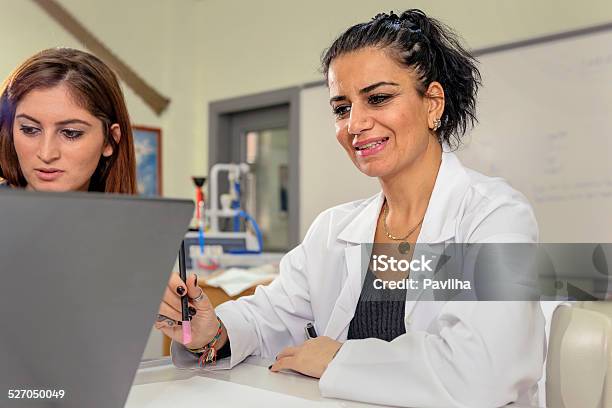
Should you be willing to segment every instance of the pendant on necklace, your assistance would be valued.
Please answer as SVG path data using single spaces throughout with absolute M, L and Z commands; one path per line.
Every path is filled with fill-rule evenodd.
M 405 254 L 410 250 L 410 244 L 407 242 L 402 242 L 398 245 L 398 249 L 400 253 Z

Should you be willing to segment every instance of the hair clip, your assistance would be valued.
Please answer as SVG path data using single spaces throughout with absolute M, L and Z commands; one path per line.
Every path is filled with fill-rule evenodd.
M 394 13 L 394 11 L 390 11 L 389 13 L 379 13 L 371 19 L 372 21 L 383 20 L 389 20 L 392 24 L 399 25 L 405 25 L 411 33 L 421 33 L 421 29 L 419 28 L 418 24 L 412 21 L 410 14 L 404 13 L 400 16 Z
M 390 13 L 379 13 L 371 19 L 374 20 L 383 20 L 388 19 L 393 23 L 401 24 L 401 20 L 399 16 L 392 11 L 388 12 Z
M 379 13 L 375 15 L 372 19 L 372 20 L 376 20 L 381 19 L 388 17 L 389 16 L 385 13 Z
M 410 10 L 410 11 L 402 13 L 400 19 L 403 23 L 407 21 L 407 24 L 404 24 L 408 29 L 411 33 L 421 33 L 422 31 L 417 21 L 416 15 L 427 18 L 423 13 L 417 10 Z M 416 22 L 415 20 L 416 17 Z

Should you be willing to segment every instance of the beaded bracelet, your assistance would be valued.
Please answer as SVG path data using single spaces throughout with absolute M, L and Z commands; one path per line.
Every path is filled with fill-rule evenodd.
M 201 348 L 195 349 L 187 349 L 191 352 L 195 354 L 201 354 L 198 360 L 198 365 L 201 367 L 208 363 L 216 363 L 217 351 L 215 346 L 222 334 L 222 325 L 221 321 L 217 317 L 218 323 L 218 327 L 217 332 L 213 338 L 208 344 Z

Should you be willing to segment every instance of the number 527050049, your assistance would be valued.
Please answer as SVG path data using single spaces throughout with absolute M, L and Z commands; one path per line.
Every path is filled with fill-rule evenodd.
M 8 389 L 8 398 L 11 399 L 61 399 L 65 397 L 65 390 L 61 389 Z

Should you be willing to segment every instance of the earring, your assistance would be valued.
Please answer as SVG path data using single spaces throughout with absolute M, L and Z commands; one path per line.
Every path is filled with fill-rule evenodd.
M 438 118 L 439 119 L 435 119 L 434 122 L 432 130 L 435 132 L 436 131 L 440 128 L 441 124 L 441 120 Z

